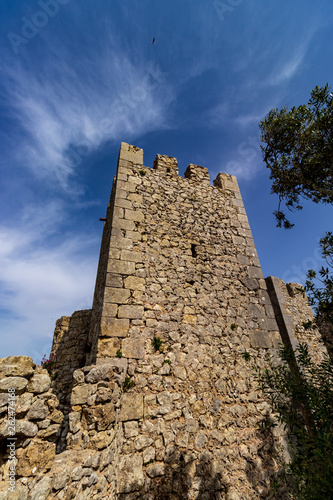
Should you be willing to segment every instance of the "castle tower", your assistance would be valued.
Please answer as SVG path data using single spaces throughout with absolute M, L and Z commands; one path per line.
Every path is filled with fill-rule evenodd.
M 151 340 L 158 335 L 168 345 L 178 344 L 180 339 L 195 336 L 200 344 L 215 345 L 229 353 L 230 339 L 234 339 L 233 353 L 240 355 L 249 348 L 272 348 L 280 340 L 273 310 L 269 298 L 236 178 L 227 174 L 219 174 L 211 187 L 207 169 L 190 163 L 183 178 L 178 175 L 177 160 L 167 156 L 157 155 L 152 169 L 143 166 L 143 150 L 122 142 L 119 155 L 118 167 L 106 216 L 94 300 L 90 333 L 91 352 L 88 363 L 115 356 L 119 350 L 128 359 L 144 360 L 151 350 Z

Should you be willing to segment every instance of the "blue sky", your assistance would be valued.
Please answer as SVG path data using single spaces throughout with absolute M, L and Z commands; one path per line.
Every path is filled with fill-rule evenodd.
M 91 306 L 103 223 L 98 220 L 105 215 L 121 140 L 144 148 L 144 164 L 151 167 L 156 153 L 177 157 L 181 174 L 190 162 L 208 167 L 212 181 L 220 171 L 237 175 L 264 274 L 281 277 L 288 281 L 304 282 L 306 269 L 319 267 L 318 240 L 331 226 L 333 208 L 306 203 L 303 211 L 292 215 L 295 228 L 289 231 L 276 228 L 272 213 L 277 207 L 277 198 L 270 194 L 269 172 L 263 163 L 259 147 L 258 123 L 271 108 L 298 105 L 308 101 L 311 89 L 333 81 L 332 36 L 333 11 L 330 0 L 312 1 L 281 0 L 274 2 L 251 0 L 199 1 L 109 0 L 4 0 L 0 6 L 1 53 L 0 62 L 1 187 L 0 208 L 0 279 L 1 357 L 20 354 L 32 356 L 36 362 L 49 353 L 56 318 Z

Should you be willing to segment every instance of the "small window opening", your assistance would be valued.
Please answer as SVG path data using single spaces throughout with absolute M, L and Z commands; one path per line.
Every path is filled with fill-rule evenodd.
M 195 257 L 193 258 L 197 257 L 196 246 L 195 244 L 191 244 L 191 249 L 192 257 Z
M 170 167 L 167 167 L 167 173 L 170 173 L 171 171 Z

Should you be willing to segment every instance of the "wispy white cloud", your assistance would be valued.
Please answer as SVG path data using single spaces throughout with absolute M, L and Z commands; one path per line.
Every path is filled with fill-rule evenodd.
M 57 318 L 65 314 L 71 315 L 74 310 L 91 307 L 97 260 L 97 256 L 91 257 L 90 247 L 97 242 L 91 237 L 83 234 L 76 234 L 73 238 L 66 234 L 63 241 L 57 237 L 52 244 L 48 241 L 60 226 L 52 222 L 56 220 L 60 223 L 64 213 L 62 203 L 53 202 L 43 207 L 29 206 L 17 221 L 15 227 L 0 226 L 0 252 L 1 286 L 0 301 L 2 329 L 1 334 L 2 354 L 11 355 L 24 353 L 33 357 L 39 362 L 42 355 L 50 350 L 54 325 Z
M 267 83 L 270 85 L 279 85 L 284 82 L 290 79 L 297 73 L 305 58 L 307 51 L 308 47 L 308 43 L 304 43 L 303 45 L 297 48 L 296 53 L 292 55 L 290 59 L 286 62 L 282 63 L 279 68 L 274 70 L 272 74 L 268 77 Z
M 69 178 L 75 174 L 77 166 L 83 158 L 100 147 L 108 141 L 116 141 L 129 135 L 140 135 L 152 129 L 162 128 L 166 126 L 167 108 L 173 98 L 166 76 L 157 64 L 133 61 L 120 49 L 115 51 L 111 59 L 107 57 L 107 50 L 103 53 L 90 53 L 85 56 L 80 53 L 80 61 L 76 63 L 64 48 L 58 47 L 56 54 L 51 53 L 48 60 L 44 60 L 42 70 L 37 64 L 34 71 L 21 64 L 2 63 L 2 70 L 4 77 L 6 105 L 11 117 L 15 119 L 21 132 L 21 143 L 19 148 L 15 147 L 15 161 L 28 167 L 37 178 L 53 181 L 57 180 L 64 189 L 73 189 L 73 182 L 69 185 Z M 81 67 L 86 67 L 83 73 Z

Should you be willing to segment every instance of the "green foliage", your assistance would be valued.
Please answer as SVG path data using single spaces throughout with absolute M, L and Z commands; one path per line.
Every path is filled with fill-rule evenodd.
M 309 302 L 315 309 L 317 325 L 319 325 L 323 322 L 327 322 L 333 324 L 333 253 L 333 235 L 331 232 L 327 232 L 324 237 L 320 239 L 321 254 L 326 263 L 325 268 L 323 265 L 317 274 L 313 269 L 308 271 L 306 284 L 305 288 L 308 293 Z
M 144 170 L 139 170 L 139 174 L 142 176 L 145 176 L 146 175 L 146 171 Z
M 238 327 L 236 323 L 232 323 L 230 326 L 233 331 L 237 329 L 237 327 Z
M 249 352 L 245 351 L 243 354 L 243 356 L 246 361 L 250 360 L 251 356 Z
M 128 376 L 127 375 L 123 384 L 123 392 L 126 392 L 135 385 L 133 380 Z
M 259 384 L 270 400 L 273 410 L 277 415 L 277 419 L 286 427 L 291 456 L 291 461 L 288 465 L 288 470 L 294 477 L 299 498 L 308 500 L 333 499 L 332 479 L 333 475 L 333 362 L 327 356 L 320 364 L 315 364 L 311 358 L 306 344 L 301 344 L 296 352 L 282 347 L 280 354 L 283 362 L 276 366 L 270 358 L 268 366 L 265 370 L 256 369 L 256 373 Z
M 155 336 L 152 341 L 152 345 L 155 350 L 156 351 L 160 351 L 161 349 L 162 344 L 162 340 L 158 337 Z
M 168 364 L 171 365 L 171 360 L 167 359 L 166 358 L 163 362 L 163 366 L 164 364 Z
M 118 349 L 116 353 L 116 355 L 118 358 L 122 358 L 122 353 L 120 349 Z
M 277 226 L 288 229 L 293 226 L 280 209 L 280 205 L 283 201 L 289 210 L 301 210 L 300 198 L 308 199 L 318 203 L 333 203 L 333 168 L 332 164 L 333 150 L 333 96 L 327 83 L 324 87 L 315 87 L 311 92 L 311 97 L 307 105 L 293 106 L 289 112 L 286 107 L 280 110 L 272 109 L 260 124 L 263 157 L 267 167 L 271 170 L 270 178 L 273 179 L 272 192 L 279 196 L 279 209 L 274 213 L 277 221 Z

